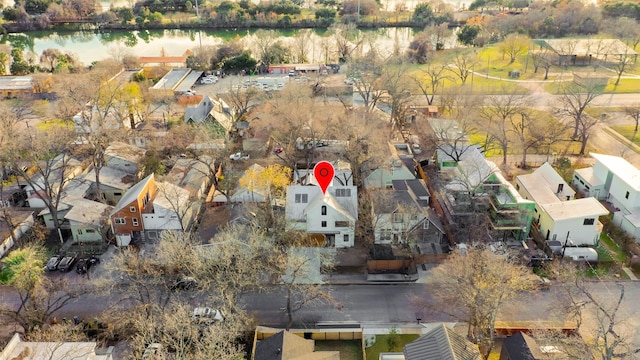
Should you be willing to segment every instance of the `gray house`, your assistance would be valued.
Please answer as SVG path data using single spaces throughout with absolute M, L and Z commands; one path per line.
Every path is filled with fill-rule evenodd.
M 463 336 L 458 334 L 454 331 L 443 324 L 441 324 L 411 343 L 405 345 L 404 350 L 404 355 L 406 360 L 454 360 L 458 359 L 473 360 L 481 360 L 482 357 L 477 346 L 469 341 Z

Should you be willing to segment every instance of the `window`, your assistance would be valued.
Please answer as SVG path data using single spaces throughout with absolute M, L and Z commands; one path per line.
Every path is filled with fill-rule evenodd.
M 537 213 L 538 212 L 536 207 L 535 209 L 534 207 L 534 212 Z
M 321 227 L 327 227 L 327 221 L 322 221 L 321 223 Z
M 327 208 L 324 204 L 321 208 L 321 215 L 327 215 Z
M 585 188 L 588 190 L 590 190 L 590 187 L 587 185 L 585 185 Z
M 393 215 L 392 213 L 392 222 L 402 222 L 402 214 L 398 213 L 394 213 Z
M 383 241 L 390 241 L 392 237 L 391 231 L 386 229 L 382 229 L 380 233 L 380 240 Z
M 558 186 L 557 193 L 561 193 L 563 190 L 563 184 L 559 184 Z
M 307 203 L 308 201 L 308 194 L 295 194 L 295 203 Z
M 116 196 L 122 196 L 122 193 L 120 192 L 114 192 L 113 195 Z
M 132 206 L 130 208 L 130 212 L 135 213 L 136 211 L 136 207 Z
M 336 189 L 336 197 L 350 197 L 351 195 L 351 189 Z
M 628 191 L 627 191 L 625 195 L 625 199 L 628 199 L 630 194 Z
M 429 229 L 430 225 L 430 221 L 426 220 L 423 223 L 423 229 Z
M 93 229 L 86 229 L 85 232 L 86 233 L 88 234 L 95 233 L 95 230 Z
M 126 219 L 124 218 L 115 218 L 115 224 L 123 225 L 126 224 Z
M 588 219 L 584 219 L 583 225 L 593 225 L 595 222 L 595 218 L 586 218 Z
M 576 175 L 574 175 L 574 178 L 577 180 L 579 180 L 579 177 Z
M 344 242 L 348 242 L 349 240 L 349 236 L 348 234 L 344 234 L 343 237 Z
M 516 190 L 519 190 L 520 189 L 519 184 L 516 184 Z
M 584 185 L 585 183 L 581 180 L 580 179 L 580 184 Z
M 83 232 L 82 229 L 78 229 L 78 235 L 82 235 Z
M 133 226 L 138 226 L 138 220 L 137 218 L 133 218 L 132 221 Z
M 335 227 L 347 227 L 349 226 L 349 222 L 347 221 L 335 221 Z

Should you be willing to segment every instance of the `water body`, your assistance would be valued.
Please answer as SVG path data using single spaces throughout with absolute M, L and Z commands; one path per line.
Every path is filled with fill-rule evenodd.
M 79 31 L 67 32 L 49 31 L 9 34 L 0 37 L 0 44 L 23 48 L 28 59 L 31 56 L 38 60 L 44 49 L 53 48 L 72 53 L 85 65 L 107 58 L 121 58 L 125 53 L 137 56 L 160 56 L 162 51 L 168 56 L 179 56 L 187 50 L 195 50 L 200 47 L 214 46 L 235 38 L 240 39 L 245 47 L 256 53 L 254 31 L 173 30 L 133 31 L 111 31 L 107 32 Z M 410 28 L 390 28 L 359 31 L 357 36 L 352 39 L 353 43 L 362 42 L 362 52 L 366 52 L 373 48 L 383 57 L 389 56 L 396 51 L 404 52 L 415 34 L 415 30 Z M 310 63 L 328 63 L 337 62 L 337 53 L 331 48 L 335 48 L 335 44 L 325 31 L 313 31 L 307 49 Z M 282 30 L 277 32 L 281 41 L 286 44 L 292 44 L 298 30 Z

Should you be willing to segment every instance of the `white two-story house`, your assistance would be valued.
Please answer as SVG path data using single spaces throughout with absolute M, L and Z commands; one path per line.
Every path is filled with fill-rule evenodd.
M 591 153 L 590 155 L 596 160 L 593 167 L 575 170 L 572 183 L 582 194 L 606 201 L 615 209 L 613 221 L 625 231 L 636 239 L 636 241 L 640 241 L 640 170 L 621 157 Z
M 532 173 L 516 176 L 516 188 L 523 198 L 533 200 L 535 204 L 533 219 L 533 225 L 541 236 L 547 241 L 560 241 L 563 246 L 597 246 L 603 226 L 597 217 L 607 215 L 608 211 L 596 198 L 588 197 L 574 200 L 575 192 L 549 164 L 546 163 Z
M 339 248 L 354 247 L 355 224 L 358 217 L 357 186 L 335 186 L 331 184 L 324 195 L 318 185 L 291 185 L 287 187 L 286 202 L 286 217 L 289 229 L 303 231 L 324 239 L 325 246 Z

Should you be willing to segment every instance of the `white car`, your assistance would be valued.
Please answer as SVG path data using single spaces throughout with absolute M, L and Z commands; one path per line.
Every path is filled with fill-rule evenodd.
M 186 91 L 185 91 L 184 95 L 191 96 L 191 95 L 195 95 L 196 93 L 196 91 L 191 89 L 190 89 Z
M 200 83 L 203 84 L 212 84 L 216 83 L 216 81 L 210 78 L 205 78 L 201 79 Z
M 245 153 L 239 152 L 232 154 L 228 157 L 232 160 L 237 161 L 241 160 L 244 161 L 249 159 L 250 155 Z
M 412 145 L 412 149 L 415 155 L 416 154 L 421 154 L 422 151 L 420 145 L 415 143 L 413 144 Z
M 221 311 L 207 307 L 199 307 L 194 309 L 193 318 L 194 320 L 199 321 L 210 322 L 223 321 L 224 317 Z

